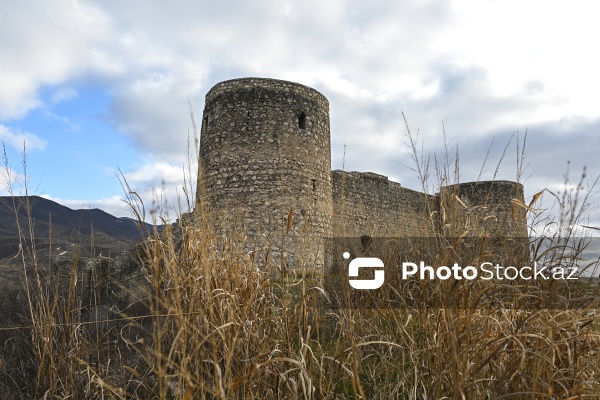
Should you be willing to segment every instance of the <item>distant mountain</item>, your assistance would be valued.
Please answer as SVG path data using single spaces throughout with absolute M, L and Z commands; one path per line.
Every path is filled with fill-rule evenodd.
M 119 218 L 98 209 L 84 209 L 74 210 L 47 199 L 37 196 L 22 197 L 0 196 L 0 261 L 4 258 L 14 256 L 18 253 L 19 233 L 17 219 L 25 238 L 29 238 L 29 220 L 32 221 L 36 247 L 41 253 L 56 255 L 72 253 L 76 249 L 81 255 L 98 254 L 108 255 L 117 253 L 129 247 L 141 238 L 144 232 L 152 232 L 152 226 L 145 223 L 140 227 L 132 218 Z M 31 212 L 27 213 L 27 204 L 31 204 Z

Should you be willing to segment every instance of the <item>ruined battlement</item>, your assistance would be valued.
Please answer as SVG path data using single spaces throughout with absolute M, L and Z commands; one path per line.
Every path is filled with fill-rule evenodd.
M 429 236 L 433 234 L 432 226 L 428 222 L 428 216 L 431 211 L 437 210 L 437 197 L 402 187 L 399 183 L 391 181 L 385 176 L 367 172 L 348 172 L 336 170 L 332 173 L 332 191 L 334 208 L 333 223 L 335 236 Z
M 441 188 L 440 193 L 433 195 L 408 189 L 382 175 L 371 172 L 331 171 L 331 145 L 328 101 L 324 95 L 309 87 L 296 83 L 272 79 L 244 78 L 220 82 L 207 92 L 201 131 L 197 204 L 206 205 L 219 231 L 243 232 L 247 246 L 255 251 L 266 251 L 283 256 L 291 265 L 300 261 L 321 264 L 324 238 L 334 236 L 434 236 L 440 232 L 462 234 L 467 230 L 494 235 L 526 236 L 525 216 L 522 210 L 515 210 L 513 199 L 523 201 L 523 186 L 515 182 L 503 181 L 465 183 Z M 462 210 L 457 213 L 448 213 L 452 208 Z M 293 225 L 286 228 L 290 216 Z
M 233 93 L 239 96 L 245 91 L 261 90 L 268 96 L 267 92 L 280 93 L 287 93 L 314 99 L 314 101 L 321 103 L 322 107 L 328 108 L 329 104 L 328 99 L 322 94 L 316 90 L 307 86 L 301 84 L 280 80 L 265 78 L 242 78 L 238 79 L 234 79 L 221 82 L 212 87 L 206 95 L 206 102 L 211 102 L 217 97 L 226 93 Z

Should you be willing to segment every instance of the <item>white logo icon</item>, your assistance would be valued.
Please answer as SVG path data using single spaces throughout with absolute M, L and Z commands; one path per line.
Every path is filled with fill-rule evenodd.
M 349 264 L 348 268 L 349 268 L 348 272 L 350 277 L 358 277 L 358 272 L 359 268 L 384 268 L 384 264 L 381 259 L 372 257 L 359 257 L 352 260 Z M 384 282 L 384 269 L 378 269 L 374 271 L 374 279 L 367 280 L 361 279 L 350 279 L 349 282 L 352 287 L 356 289 L 367 290 L 380 288 Z M 343 256 L 347 259 L 351 256 L 346 252 Z

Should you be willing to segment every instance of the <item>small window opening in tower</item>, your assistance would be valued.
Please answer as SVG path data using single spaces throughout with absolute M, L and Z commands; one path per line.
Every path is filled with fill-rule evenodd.
M 208 116 L 204 116 L 203 121 L 203 125 L 204 129 L 207 129 L 208 127 Z
M 300 129 L 305 129 L 306 127 L 306 114 L 303 112 L 302 111 L 298 117 L 298 124 Z
M 316 192 L 316 179 L 311 179 L 312 183 L 312 191 L 315 192 Z

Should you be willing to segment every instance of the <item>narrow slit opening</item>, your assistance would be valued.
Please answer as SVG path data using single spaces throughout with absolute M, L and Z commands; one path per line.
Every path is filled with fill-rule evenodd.
M 302 111 L 298 117 L 298 125 L 300 129 L 305 129 L 306 127 L 306 114 L 303 112 Z

